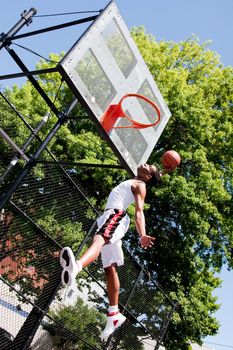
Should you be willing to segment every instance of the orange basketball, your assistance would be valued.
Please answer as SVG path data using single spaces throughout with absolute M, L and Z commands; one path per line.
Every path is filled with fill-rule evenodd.
M 181 158 L 179 154 L 175 151 L 173 150 L 169 150 L 164 153 L 162 157 L 162 163 L 164 167 L 165 170 L 172 170 L 176 169 L 177 165 L 178 167 L 181 161 Z

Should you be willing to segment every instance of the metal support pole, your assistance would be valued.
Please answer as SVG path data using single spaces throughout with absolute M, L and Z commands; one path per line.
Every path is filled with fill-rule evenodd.
M 17 213 L 21 215 L 20 216 L 26 219 L 26 221 L 31 223 L 35 230 L 39 232 L 40 235 L 47 238 L 53 245 L 57 246 L 58 249 L 60 249 L 63 247 L 51 236 L 39 225 L 30 217 L 27 215 L 25 211 L 21 210 L 21 208 L 15 204 L 15 203 L 10 200 L 9 202 L 10 204 Z
M 50 27 L 45 28 L 35 31 L 29 33 L 25 33 L 20 35 L 15 36 L 11 38 L 12 40 L 21 39 L 27 37 L 44 33 L 51 31 L 52 31 L 65 28 L 67 27 L 85 23 L 88 22 L 93 21 L 99 16 L 97 15 L 89 17 L 88 17 L 70 22 Z
M 27 350 L 33 339 L 37 330 L 40 325 L 45 314 L 47 312 L 50 305 L 54 299 L 60 287 L 61 280 L 60 275 L 62 270 L 60 269 L 59 273 L 52 275 L 50 280 L 45 286 L 41 295 L 25 321 L 23 325 L 14 339 L 11 346 L 11 350 Z
M 0 76 L 0 80 L 13 79 L 23 77 L 27 77 L 37 75 L 49 73 L 58 72 L 58 68 L 54 67 L 56 68 L 50 68 L 30 71 L 19 73 L 15 73 L 11 74 L 3 75 Z
M 29 75 L 28 78 L 28 79 L 39 93 L 44 100 L 57 117 L 59 117 L 59 112 L 58 110 L 45 92 L 34 77 Z M 11 49 L 8 47 L 5 48 L 17 64 L 21 69 L 24 72 L 28 73 L 29 71 L 22 61 L 13 49 Z
M 27 350 L 41 322 L 51 303 L 54 299 L 60 286 L 60 270 L 58 274 L 53 276 L 49 282 L 45 287 L 42 293 L 37 301 L 35 306 L 30 313 L 14 340 L 12 344 L 11 350 Z M 68 106 L 46 138 L 42 143 L 38 149 L 31 158 L 8 192 L 4 196 L 0 204 L 1 209 L 10 198 L 26 175 L 31 170 L 35 163 L 35 160 L 39 157 L 50 141 L 54 136 L 67 119 L 68 114 L 74 109 L 77 103 L 75 98 L 72 103 Z M 42 312 L 38 310 L 44 310 Z
M 37 12 L 38 11 L 34 8 L 32 8 L 28 11 L 25 10 L 21 15 L 22 18 L 5 34 L 6 33 L 2 33 L 0 37 L 0 48 L 1 50 L 4 46 L 8 45 L 8 39 L 15 35 L 25 24 L 28 25 L 32 22 L 32 18 Z
M 11 197 L 12 195 L 25 177 L 35 164 L 35 160 L 36 161 L 47 146 L 48 144 L 57 132 L 67 119 L 67 115 L 74 109 L 77 103 L 77 99 L 74 99 L 72 103 L 69 105 L 65 111 L 58 120 L 50 132 L 42 143 L 38 149 L 29 160 L 28 162 L 11 187 L 5 194 L 2 198 L 0 202 L 0 210 L 3 208 L 6 203 Z
M 64 166 L 70 166 L 87 167 L 95 168 L 112 169 L 120 169 L 124 170 L 123 166 L 116 164 L 117 165 L 111 164 L 93 163 L 75 162 L 57 161 L 50 161 L 44 160 L 46 161 L 37 161 L 37 163 L 48 164 L 58 164 Z
M 126 309 L 128 305 L 135 290 L 143 274 L 143 269 L 141 269 L 135 282 L 134 283 L 134 284 L 131 290 L 129 295 L 128 296 L 124 306 L 124 309 Z
M 29 161 L 29 159 L 25 154 L 15 143 L 5 131 L 0 127 L 0 137 L 1 135 L 3 139 L 8 143 L 11 148 L 19 154 L 20 154 L 20 155 L 25 161 Z
M 161 344 L 167 331 L 169 324 L 171 320 L 172 315 L 175 310 L 176 309 L 178 304 L 176 302 L 173 306 L 173 307 L 168 316 L 166 319 L 165 323 L 163 325 L 161 332 L 159 336 L 159 338 L 155 347 L 154 350 L 159 350 Z
M 46 113 L 44 117 L 43 117 L 41 121 L 38 125 L 33 131 L 20 150 L 24 153 L 33 140 L 38 134 L 41 129 L 47 121 L 49 119 L 50 113 Z M 18 163 L 19 159 L 18 155 L 15 155 L 11 160 L 8 166 L 5 171 L 0 177 L 0 184 L 14 167 L 17 163 Z M 29 160 L 27 157 L 27 161 Z

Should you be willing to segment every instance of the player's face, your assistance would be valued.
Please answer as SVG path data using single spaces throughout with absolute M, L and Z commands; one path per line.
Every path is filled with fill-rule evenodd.
M 139 176 L 149 176 L 153 174 L 157 170 L 155 166 L 153 165 L 145 164 L 143 164 L 139 166 L 137 170 Z

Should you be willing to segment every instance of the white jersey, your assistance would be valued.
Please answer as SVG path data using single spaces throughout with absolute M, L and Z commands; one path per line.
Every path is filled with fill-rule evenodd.
M 130 204 L 132 204 L 135 200 L 131 187 L 133 183 L 134 179 L 130 179 L 125 181 L 121 183 L 112 190 L 108 198 L 105 209 L 119 209 L 126 210 Z

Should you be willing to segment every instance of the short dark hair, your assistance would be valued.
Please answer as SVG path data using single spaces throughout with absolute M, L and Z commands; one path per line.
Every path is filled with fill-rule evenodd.
M 151 173 L 151 177 L 152 176 L 150 181 L 149 182 L 150 185 L 159 185 L 161 182 L 161 174 L 159 170 L 158 170 L 156 166 L 156 170 Z

